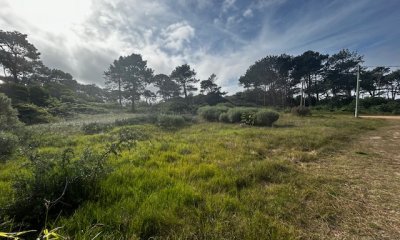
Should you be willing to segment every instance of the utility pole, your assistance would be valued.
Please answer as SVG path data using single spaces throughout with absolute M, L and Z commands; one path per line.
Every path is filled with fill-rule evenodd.
M 300 103 L 300 107 L 303 107 L 303 97 L 304 99 L 303 95 L 304 89 L 303 91 L 304 85 L 304 83 L 302 79 L 301 82 L 301 96 Z
M 355 114 L 355 118 L 358 118 L 358 114 L 359 102 L 359 95 L 360 79 L 360 65 L 357 65 L 357 76 L 356 93 L 356 99 Z

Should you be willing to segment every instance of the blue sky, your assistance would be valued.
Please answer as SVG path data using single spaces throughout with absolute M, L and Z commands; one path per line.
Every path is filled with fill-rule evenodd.
M 313 50 L 331 54 L 345 48 L 356 51 L 365 56 L 365 65 L 400 65 L 400 0 L 253 0 L 124 0 L 0 0 L 0 29 L 20 31 L 29 35 L 29 40 L 42 52 L 42 59 L 46 65 L 69 72 L 80 82 L 103 84 L 102 73 L 112 61 L 121 55 L 126 55 L 134 52 L 142 54 L 156 73 L 170 73 L 175 66 L 188 62 L 197 71 L 199 79 L 206 79 L 210 74 L 215 73 L 224 90 L 232 93 L 240 90 L 238 79 L 253 62 L 267 55 L 286 53 L 296 55 L 308 50 Z

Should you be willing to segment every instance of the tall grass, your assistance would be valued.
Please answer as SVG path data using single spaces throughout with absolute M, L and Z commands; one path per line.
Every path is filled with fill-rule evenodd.
M 309 236 L 308 232 L 318 220 L 334 227 L 340 213 L 332 202 L 332 196 L 338 193 L 339 180 L 310 175 L 302 169 L 302 163 L 318 161 L 328 154 L 334 153 L 359 133 L 382 125 L 381 121 L 362 120 L 344 116 L 315 116 L 303 119 L 283 114 L 275 124 L 275 128 L 245 127 L 237 125 L 214 123 L 200 123 L 173 132 L 154 126 L 146 125 L 129 127 L 145 133 L 149 136 L 136 142 L 136 148 L 123 150 L 119 155 L 109 159 L 109 164 L 115 170 L 100 182 L 97 198 L 84 202 L 71 216 L 64 216 L 52 220 L 49 227 L 63 226 L 59 234 L 76 239 L 90 239 L 96 236 L 104 239 L 296 239 L 300 236 Z M 51 154 L 63 147 L 56 141 L 67 141 L 78 154 L 88 145 L 95 149 L 99 149 L 116 136 L 121 128 L 117 127 L 111 131 L 94 135 L 73 134 L 65 139 L 56 138 L 50 131 L 42 139 L 53 139 L 39 145 L 37 149 Z M 0 193 L 13 191 L 8 187 L 12 179 L 0 177 Z M 15 171 L 15 166 L 0 166 L 0 176 Z M 3 198 L 0 204 L 7 204 Z

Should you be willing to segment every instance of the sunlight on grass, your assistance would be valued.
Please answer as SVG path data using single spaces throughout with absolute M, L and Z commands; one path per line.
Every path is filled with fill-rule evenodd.
M 62 217 L 51 223 L 51 227 L 64 226 L 59 231 L 61 235 L 70 236 L 75 239 L 90 239 L 100 233 L 100 238 L 147 239 L 151 237 L 156 238 L 237 239 L 257 239 L 261 236 L 270 239 L 295 239 L 299 236 L 306 236 L 316 219 L 321 219 L 328 224 L 334 225 L 339 213 L 332 201 L 332 196 L 337 193 L 340 182 L 336 179 L 323 178 L 312 175 L 303 170 L 302 165 L 322 160 L 325 156 L 332 154 L 361 132 L 383 125 L 382 121 L 353 119 L 347 116 L 317 116 L 302 118 L 283 115 L 273 128 L 255 127 L 243 127 L 239 125 L 218 123 L 200 123 L 175 131 L 165 131 L 151 125 L 133 126 L 127 128 L 137 129 L 151 137 L 139 141 L 134 149 L 122 151 L 119 156 L 110 158 L 110 162 L 113 172 L 101 182 L 100 191 L 96 197 L 80 206 L 72 215 Z M 50 156 L 58 153 L 68 146 L 73 147 L 77 153 L 82 152 L 87 147 L 100 150 L 124 127 L 117 127 L 107 133 L 87 135 L 75 130 L 69 135 L 59 135 L 58 130 L 52 130 L 46 126 L 41 126 L 50 132 L 45 135 L 41 135 L 39 153 Z M 0 204 L 4 207 L 12 193 L 11 181 L 17 166 L 10 162 L 0 166 Z

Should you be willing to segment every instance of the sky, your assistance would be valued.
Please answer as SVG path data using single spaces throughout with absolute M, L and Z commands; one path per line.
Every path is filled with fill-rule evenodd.
M 345 47 L 364 56 L 365 65 L 400 65 L 400 0 L 224 0 L 0 0 L 0 29 L 7 31 L 17 31 L 28 34 L 28 40 L 36 46 L 41 54 L 41 58 L 45 65 L 71 73 L 80 82 L 104 85 L 103 73 L 114 59 L 134 53 L 141 54 L 155 72 L 169 74 L 177 66 L 188 62 L 196 71 L 199 79 L 207 79 L 213 72 L 218 76 L 217 81 L 225 91 L 232 93 L 241 90 L 237 80 L 244 74 L 247 68 L 257 60 L 269 55 L 286 53 L 296 55 L 308 50 L 318 51 L 325 54 L 334 54 Z

